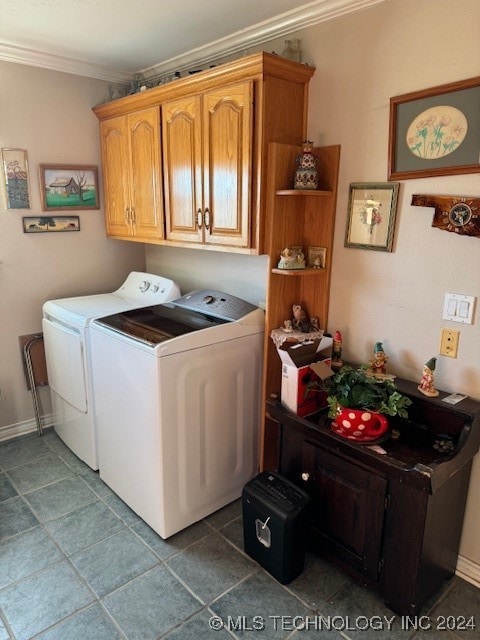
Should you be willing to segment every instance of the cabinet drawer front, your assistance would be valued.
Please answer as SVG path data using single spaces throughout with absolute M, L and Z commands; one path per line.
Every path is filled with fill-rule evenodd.
M 312 525 L 318 536 L 320 545 L 328 554 L 333 554 L 358 573 L 371 580 L 377 581 L 381 548 L 387 480 L 343 459 L 336 457 L 305 441 L 302 451 L 303 468 L 310 473 L 312 495 L 315 506 Z

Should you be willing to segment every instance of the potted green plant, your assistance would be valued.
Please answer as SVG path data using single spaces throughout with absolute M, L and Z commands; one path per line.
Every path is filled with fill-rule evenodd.
M 383 436 L 389 428 L 387 416 L 408 417 L 407 407 L 411 404 L 411 400 L 398 391 L 393 380 L 387 379 L 379 379 L 367 374 L 366 368 L 356 369 L 350 366 L 344 366 L 340 371 L 325 381 L 328 395 L 327 400 L 329 411 L 328 416 L 333 419 L 332 428 L 337 434 L 352 440 L 363 441 L 371 441 Z

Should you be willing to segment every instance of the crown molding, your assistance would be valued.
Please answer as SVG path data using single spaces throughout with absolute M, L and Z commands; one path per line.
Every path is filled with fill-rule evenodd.
M 244 52 L 247 48 L 261 45 L 273 39 L 282 37 L 301 29 L 385 2 L 387 0 L 315 0 L 296 9 L 267 20 L 206 45 L 169 59 L 141 71 L 147 79 L 168 74 L 176 69 L 180 71 L 190 68 L 194 65 L 202 66 L 222 58 Z M 37 67 L 114 82 L 125 83 L 130 81 L 133 74 L 101 65 L 11 45 L 0 42 L 0 60 Z
M 132 74 L 96 64 L 56 55 L 2 43 L 0 43 L 0 60 L 67 73 L 77 75 L 104 80 L 111 82 L 126 83 L 131 81 Z
M 201 47 L 194 49 L 183 54 L 169 59 L 141 71 L 147 80 L 165 75 L 174 71 L 185 71 L 195 65 L 201 67 L 220 58 L 242 53 L 248 48 L 261 45 L 274 39 L 289 35 L 301 29 L 385 2 L 385 0 L 315 0 L 298 8 L 275 17 Z

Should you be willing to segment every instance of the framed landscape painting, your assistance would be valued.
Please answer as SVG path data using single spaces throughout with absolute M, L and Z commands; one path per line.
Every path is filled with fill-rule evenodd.
M 22 219 L 24 233 L 66 232 L 80 231 L 80 221 L 78 216 L 29 216 Z
M 99 209 L 98 171 L 96 166 L 78 165 L 54 165 L 40 164 L 40 181 L 43 211 Z
M 29 183 L 27 153 L 25 149 L 2 148 L 1 151 L 6 200 L 6 207 L 9 209 L 30 209 Z

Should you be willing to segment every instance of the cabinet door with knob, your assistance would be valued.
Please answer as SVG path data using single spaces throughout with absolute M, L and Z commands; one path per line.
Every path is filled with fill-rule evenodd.
M 253 83 L 248 81 L 168 102 L 162 105 L 163 146 L 166 226 L 167 240 L 214 245 L 228 245 L 234 247 L 248 247 L 250 242 L 250 220 L 253 129 Z
M 312 520 L 312 533 L 316 543 L 326 556 L 333 558 L 347 570 L 372 582 L 377 582 L 381 568 L 380 557 L 384 515 L 386 504 L 387 480 L 358 466 L 350 464 L 312 444 L 305 441 L 302 447 L 302 480 L 312 496 L 315 504 Z
M 132 112 L 128 115 L 115 117 L 101 122 L 100 127 L 104 184 L 104 193 L 107 235 L 140 240 L 163 238 L 163 207 L 161 173 L 160 134 L 160 118 L 159 109 L 155 107 Z

